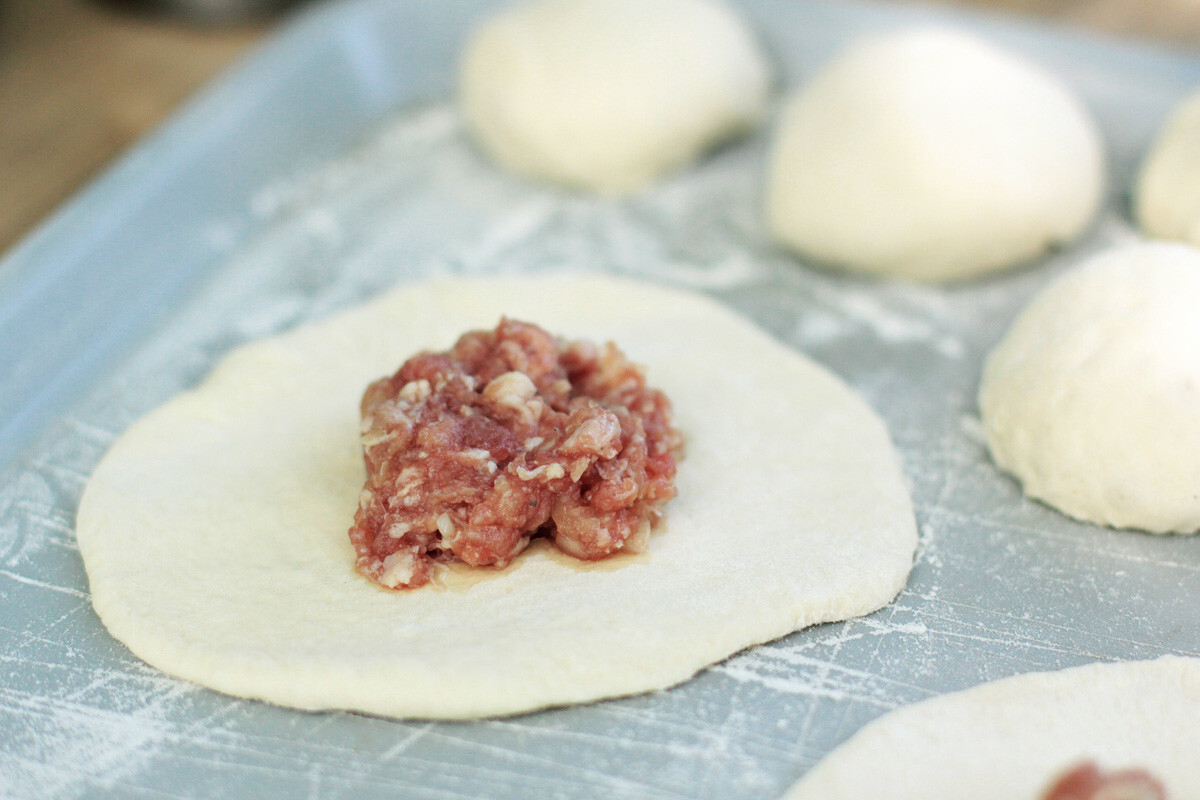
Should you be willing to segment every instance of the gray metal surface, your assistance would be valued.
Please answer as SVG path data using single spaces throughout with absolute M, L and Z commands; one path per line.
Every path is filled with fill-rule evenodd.
M 1081 91 L 1101 121 L 1110 144 L 1113 178 L 1105 214 L 1082 243 L 1010 275 L 951 288 L 921 288 L 848 278 L 802 264 L 765 243 L 758 212 L 766 135 L 761 133 L 628 201 L 597 200 L 521 183 L 497 173 L 466 144 L 450 100 L 454 51 L 474 15 L 492 4 L 362 0 L 314 9 L 107 174 L 0 265 L 0 785 L 0 797 L 771 798 L 867 721 L 899 705 L 1002 676 L 1093 661 L 1200 653 L 1200 538 L 1144 536 L 1078 524 L 1021 497 L 1018 487 L 990 464 L 978 434 L 974 397 L 982 357 L 1032 292 L 1080 256 L 1133 235 L 1127 222 L 1128 183 L 1149 137 L 1173 103 L 1200 80 L 1200 63 L 1192 58 L 979 17 L 860 3 L 747 0 L 745 6 L 793 86 L 857 32 L 934 19 L 963 24 L 1049 65 Z M 539 271 L 565 268 L 638 274 L 711 293 L 842 375 L 884 415 L 902 452 L 919 519 L 922 542 L 909 586 L 893 604 L 868 618 L 817 627 L 739 654 L 670 691 L 513 718 L 461 724 L 402 722 L 346 713 L 304 713 L 231 698 L 159 675 L 107 635 L 92 611 L 72 531 L 74 511 L 89 472 L 121 430 L 141 414 L 196 381 L 236 344 L 326 315 L 395 283 L 431 274 Z

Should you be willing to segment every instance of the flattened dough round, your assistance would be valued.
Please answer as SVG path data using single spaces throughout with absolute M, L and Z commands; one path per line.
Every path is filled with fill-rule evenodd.
M 122 436 L 95 471 L 78 512 L 78 538 L 97 612 L 112 634 L 155 667 L 224 692 L 302 708 L 341 708 L 402 717 L 462 718 L 504 714 L 664 688 L 739 650 L 815 623 L 865 614 L 890 601 L 906 581 L 916 541 L 912 509 L 896 454 L 881 420 L 839 380 L 712 301 L 692 294 L 615 278 L 565 277 L 442 281 L 406 287 L 326 322 L 236 350 L 201 386 L 145 417 Z M 453 572 L 438 585 L 400 593 L 383 590 L 356 574 L 347 531 L 363 483 L 356 408 L 364 386 L 422 348 L 446 349 L 465 330 L 492 327 L 502 314 L 533 321 L 561 335 L 615 341 L 672 398 L 687 450 L 662 532 L 654 534 L 648 553 L 586 564 L 536 546 L 503 571 Z
M 1193 533 L 1200 527 L 1200 318 L 1200 250 L 1181 244 L 1157 242 L 1126 245 L 1098 254 L 1045 287 L 1022 312 L 985 362 L 979 402 L 989 447 L 997 464 L 1021 480 L 1025 493 L 1081 520 L 1156 533 Z
M 872 722 L 822 760 L 785 795 L 785 800 L 860 800 L 871 797 L 904 800 L 1038 800 L 1053 778 L 1080 761 L 1092 760 L 1105 770 L 1144 766 L 1164 782 L 1169 798 L 1200 798 L 1200 759 L 1195 758 L 1195 720 L 1200 717 L 1200 659 L 1168 657 L 1152 661 L 1096 664 L 1047 673 L 1035 673 L 1008 678 L 904 707 Z
M 534 0 L 517 4 L 484 23 L 466 43 L 460 66 L 460 98 L 463 112 L 476 139 L 497 162 L 524 176 L 612 194 L 629 192 L 690 161 L 714 145 L 754 126 L 765 113 L 770 85 L 770 68 L 753 34 L 732 9 L 720 0 Z
M 1134 211 L 1139 225 L 1147 235 L 1168 239 L 1178 239 L 1200 247 L 1200 163 L 1200 91 L 1181 102 L 1173 112 L 1153 143 L 1141 167 L 1134 193 Z
M 768 170 L 767 215 L 770 232 L 787 247 L 848 270 L 921 281 L 947 281 L 977 276 L 1021 263 L 1079 235 L 1093 217 L 1103 196 L 1104 159 L 1100 133 L 1081 102 L 1053 75 L 970 34 L 950 28 L 921 27 L 865 37 L 840 54 L 800 91 L 781 117 Z

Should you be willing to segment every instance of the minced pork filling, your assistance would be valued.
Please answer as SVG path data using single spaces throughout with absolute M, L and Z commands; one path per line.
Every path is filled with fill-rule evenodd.
M 575 558 L 591 560 L 642 548 L 674 492 L 676 461 L 681 454 L 681 436 L 671 425 L 671 404 L 662 392 L 647 386 L 643 371 L 610 343 L 598 346 L 586 341 L 562 341 L 533 324 L 503 318 L 495 330 L 466 332 L 449 352 L 416 354 L 393 375 L 370 384 L 362 398 L 362 440 L 367 477 L 349 536 L 357 551 L 357 571 L 388 588 L 412 588 L 430 581 L 436 561 L 457 559 L 474 566 L 505 566 L 537 536 L 548 536 L 559 549 Z
M 1091 762 L 1085 762 L 1069 770 L 1059 777 L 1044 794 L 1042 800 L 1166 800 L 1166 792 L 1161 782 L 1148 771 L 1141 769 L 1124 769 L 1106 773 Z

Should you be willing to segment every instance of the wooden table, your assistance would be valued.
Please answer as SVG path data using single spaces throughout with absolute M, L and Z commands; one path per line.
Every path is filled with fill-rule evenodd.
M 0 0 L 0 253 L 5 250 L 89 178 L 160 121 L 184 99 L 270 31 L 273 21 L 234 27 L 205 27 L 117 12 L 92 0 Z M 942 0 L 962 5 L 991 6 L 1022 14 L 1037 14 L 1088 27 L 1191 45 L 1200 43 L 1200 6 L 1193 0 Z
M 202 28 L 119 13 L 87 0 L 0 0 L 0 223 L 0 252 L 9 246 L 88 179 L 171 112 L 185 98 L 254 43 L 267 31 L 267 24 L 235 28 Z

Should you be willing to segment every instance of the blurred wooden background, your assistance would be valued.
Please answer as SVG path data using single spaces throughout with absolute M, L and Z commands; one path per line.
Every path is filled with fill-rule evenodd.
M 118 154 L 169 114 L 173 108 L 272 29 L 272 21 L 223 26 L 197 25 L 125 12 L 88 0 L 0 0 L 0 254 Z M 1015 14 L 1048 17 L 1071 24 L 1187 47 L 1200 46 L 1200 0 L 934 0 L 939 2 L 1000 8 Z

